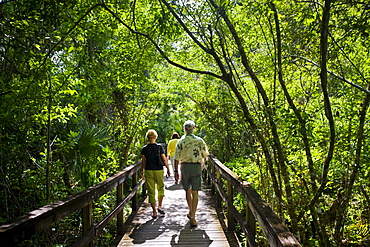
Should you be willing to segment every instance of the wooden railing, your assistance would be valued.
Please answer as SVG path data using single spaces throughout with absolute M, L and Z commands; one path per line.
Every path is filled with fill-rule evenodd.
M 229 230 L 234 231 L 236 222 L 239 225 L 245 234 L 248 246 L 258 246 L 255 239 L 256 233 L 256 221 L 257 221 L 263 232 L 270 246 L 277 247 L 296 247 L 301 246 L 297 240 L 268 205 L 248 182 L 244 181 L 237 175 L 212 156 L 210 156 L 208 164 L 206 165 L 207 177 L 212 184 L 212 190 L 217 196 L 217 206 L 221 209 L 221 200 L 225 202 L 227 213 L 227 226 Z M 246 204 L 246 213 L 243 215 L 237 211 L 233 204 L 234 198 L 234 190 L 240 193 L 245 198 Z
M 140 171 L 141 165 L 141 161 L 133 165 L 129 166 L 122 171 L 98 184 L 89 188 L 86 190 L 66 198 L 58 202 L 42 207 L 27 214 L 10 224 L 0 226 L 0 246 L 14 246 L 42 231 L 50 228 L 53 224 L 70 215 L 78 210 L 82 210 L 82 216 L 83 234 L 73 246 L 90 246 L 94 237 L 100 235 L 104 227 L 117 216 L 117 234 L 123 234 L 124 217 L 123 213 L 123 209 L 131 200 L 132 212 L 133 215 L 137 210 L 138 200 L 138 192 L 140 187 L 144 185 L 145 180 L 138 181 L 138 171 Z M 269 206 L 253 188 L 249 183 L 242 181 L 238 175 L 233 172 L 216 159 L 210 156 L 209 161 L 206 166 L 207 176 L 208 180 L 212 183 L 213 192 L 217 195 L 217 206 L 221 208 L 221 201 L 224 201 L 227 206 L 227 213 L 228 229 L 234 231 L 236 221 L 246 235 L 248 246 L 257 246 L 255 239 L 256 231 L 256 220 L 271 246 L 287 247 L 292 245 L 296 247 L 301 246 L 294 236 L 285 226 Z M 93 202 L 116 188 L 116 196 L 117 206 L 102 220 L 93 226 Z M 241 215 L 236 209 L 233 204 L 234 198 L 234 190 L 240 193 L 245 199 L 247 203 L 247 212 L 245 216 Z M 132 178 L 130 186 L 132 191 L 124 198 L 124 183 L 130 182 L 129 178 Z M 144 198 L 146 189 L 144 187 L 141 200 Z M 222 189 L 226 186 L 226 192 Z
M 122 234 L 124 221 L 123 209 L 131 200 L 132 214 L 137 210 L 138 194 L 139 188 L 144 185 L 145 180 L 138 181 L 138 172 L 141 167 L 141 161 L 133 165 L 127 167 L 122 171 L 111 177 L 81 192 L 66 198 L 60 201 L 43 207 L 33 211 L 23 216 L 16 221 L 10 224 L 0 226 L 0 246 L 15 246 L 19 243 L 46 229 L 50 228 L 53 223 L 57 222 L 78 210 L 82 210 L 82 216 L 83 236 L 72 246 L 87 246 L 91 245 L 93 238 L 101 234 L 104 227 L 115 217 L 117 217 L 117 232 Z M 93 202 L 116 188 L 116 194 L 117 206 L 101 221 L 93 226 Z M 132 188 L 130 193 L 124 199 L 124 183 L 130 181 L 129 178 L 132 178 L 130 186 Z M 142 196 L 145 197 L 145 189 L 144 187 Z

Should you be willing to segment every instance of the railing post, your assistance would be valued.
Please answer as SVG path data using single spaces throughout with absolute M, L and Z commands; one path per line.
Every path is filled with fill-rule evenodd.
M 250 233 L 250 242 L 254 243 L 255 242 L 256 230 L 256 221 L 254 216 L 247 202 L 245 203 L 246 213 L 246 220 L 247 228 L 249 229 Z M 246 246 L 249 247 L 251 246 L 249 244 L 247 240 Z
M 213 176 L 213 178 L 216 178 L 216 172 L 215 165 L 211 162 L 209 162 L 210 166 L 210 169 L 209 169 L 211 173 Z M 211 182 L 211 186 L 212 184 L 211 188 L 212 194 L 215 194 L 216 192 L 216 188 L 213 182 Z
M 218 208 L 222 208 L 221 201 L 222 203 L 222 201 L 221 197 L 219 193 L 215 193 L 217 194 L 216 199 L 216 207 Z M 222 188 L 221 180 L 221 176 L 220 172 L 216 171 L 215 170 L 216 174 L 215 173 L 216 177 L 215 175 L 216 180 L 216 184 L 217 182 Z
M 82 216 L 83 234 L 87 234 L 93 225 L 93 221 L 92 206 L 92 202 L 86 206 L 82 208 Z M 93 245 L 93 243 L 91 242 L 86 246 L 92 247 Z
M 123 233 L 124 218 L 123 209 L 118 213 L 117 218 L 117 233 L 119 234 L 123 234 L 124 232 Z M 123 200 L 124 196 L 124 183 L 120 183 L 117 187 L 117 198 L 116 203 L 117 207 Z
M 227 199 L 228 197 L 227 204 L 227 212 L 228 226 L 228 230 L 234 231 L 235 230 L 234 219 L 231 208 L 232 208 L 233 204 L 233 199 L 234 201 L 233 194 L 233 188 L 231 183 L 227 179 Z
M 205 179 L 206 179 L 208 185 L 212 185 L 210 173 L 212 172 L 212 168 L 210 166 L 211 162 L 207 161 L 205 165 L 209 168 L 207 169 L 206 170 L 206 175 Z
M 133 213 L 135 211 L 137 211 L 137 194 L 135 194 L 132 199 L 132 209 Z M 138 181 L 138 172 L 137 172 L 133 174 L 132 179 L 132 187 L 130 188 L 134 188 L 136 185 Z

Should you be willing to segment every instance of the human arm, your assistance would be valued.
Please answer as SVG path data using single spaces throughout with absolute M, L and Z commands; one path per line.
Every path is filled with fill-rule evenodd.
M 145 179 L 145 171 L 146 163 L 146 159 L 144 155 L 142 155 L 142 164 L 141 168 L 142 172 L 142 179 Z
M 209 152 L 206 144 L 202 138 L 201 141 L 202 139 L 201 146 L 202 146 L 201 149 L 201 154 L 203 159 L 202 166 L 202 171 L 205 167 L 205 164 L 207 161 L 209 154 Z
M 167 176 L 170 177 L 170 171 L 168 163 L 168 160 L 164 153 L 162 153 L 161 156 L 162 159 L 164 164 L 165 164 L 165 165 L 167 169 Z
M 174 170 L 175 168 L 174 173 L 175 180 L 178 180 L 179 178 L 178 168 L 179 164 L 179 160 L 176 160 L 175 158 L 174 163 Z
M 203 170 L 204 170 L 206 161 L 207 161 L 207 157 L 206 159 L 205 157 L 201 165 L 202 169 Z

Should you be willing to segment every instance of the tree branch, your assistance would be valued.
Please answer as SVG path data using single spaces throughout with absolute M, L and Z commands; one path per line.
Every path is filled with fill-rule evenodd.
M 150 41 L 154 46 L 156 49 L 162 56 L 166 61 L 172 65 L 182 69 L 189 72 L 201 74 L 208 75 L 215 77 L 222 80 L 222 76 L 216 74 L 212 72 L 199 70 L 192 69 L 184 66 L 171 60 L 153 39 L 147 34 L 139 32 L 133 29 L 129 26 L 119 17 L 107 6 L 104 4 L 102 4 L 103 8 L 105 9 L 117 20 L 128 29 L 131 33 L 139 35 L 144 37 Z
M 203 50 L 210 54 L 212 54 L 212 51 L 206 47 L 201 44 L 200 42 L 187 27 L 185 24 L 173 9 L 167 1 L 163 0 L 161 0 L 166 6 L 167 8 L 171 13 L 174 16 L 185 31 L 196 44 Z
M 60 45 L 73 31 L 82 20 L 93 10 L 98 7 L 103 6 L 103 3 L 99 3 L 89 8 L 84 15 L 82 15 L 68 31 L 64 36 L 63 38 L 58 41 L 58 42 L 54 44 L 46 55 L 43 61 L 40 65 L 38 69 L 39 69 L 45 64 L 47 59 L 58 45 Z
M 328 73 L 332 75 L 346 83 L 368 94 L 370 94 L 370 90 L 367 89 L 362 87 L 361 86 L 356 84 L 337 74 L 329 70 L 327 70 Z M 298 55 L 290 55 L 285 57 L 293 57 L 301 59 L 306 61 L 316 66 L 316 67 L 320 67 L 320 65 L 309 59 Z

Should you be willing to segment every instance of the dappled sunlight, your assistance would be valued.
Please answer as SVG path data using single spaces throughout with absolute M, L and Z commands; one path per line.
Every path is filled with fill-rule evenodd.
M 187 217 L 188 209 L 185 197 L 185 192 L 180 184 L 174 184 L 174 178 L 165 178 L 165 197 L 163 201 L 163 209 L 166 214 L 153 220 L 151 217 L 152 210 L 149 203 L 144 202 L 123 238 L 118 246 L 144 245 L 169 246 L 199 246 L 203 247 L 214 246 L 230 246 L 219 221 L 215 210 L 213 201 L 210 195 L 210 190 L 206 188 L 199 192 L 199 200 L 198 209 L 196 215 L 196 219 L 198 223 L 197 227 L 192 227 Z

